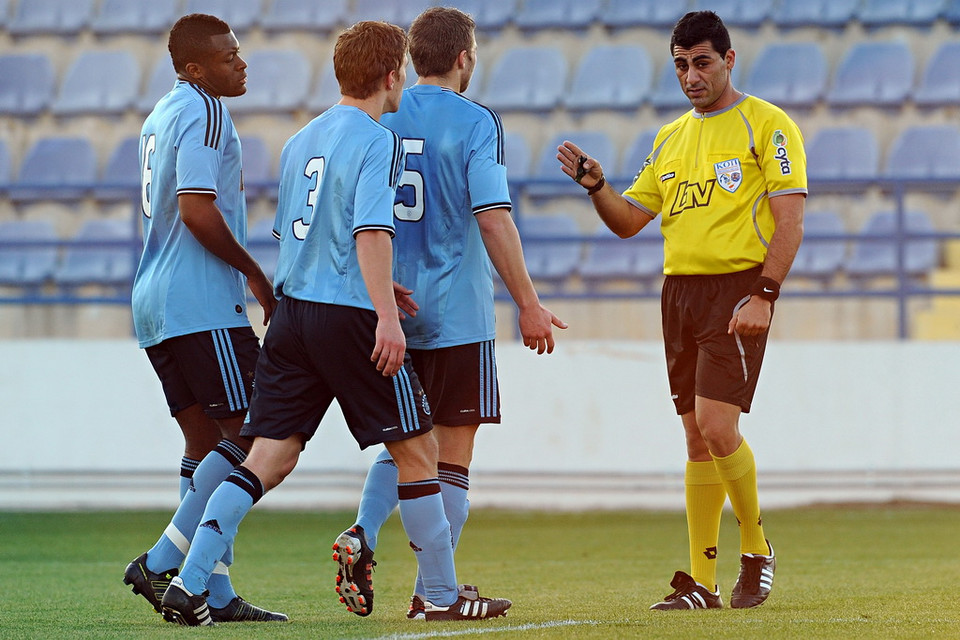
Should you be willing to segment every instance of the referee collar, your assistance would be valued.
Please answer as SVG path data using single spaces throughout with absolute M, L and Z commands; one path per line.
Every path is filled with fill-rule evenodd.
M 706 113 L 697 112 L 694 108 L 692 111 L 693 118 L 702 119 L 721 115 L 737 107 L 745 101 L 750 96 L 746 93 L 742 93 L 740 97 L 732 104 L 720 110 Z

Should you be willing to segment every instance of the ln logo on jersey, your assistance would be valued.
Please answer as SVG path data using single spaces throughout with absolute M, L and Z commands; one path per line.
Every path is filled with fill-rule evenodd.
M 775 156 L 779 162 L 781 175 L 791 175 L 791 165 L 786 148 L 787 144 L 787 138 L 779 128 L 774 133 L 772 137 L 772 142 L 776 149 Z
M 740 160 L 735 158 L 713 164 L 719 186 L 728 192 L 734 193 L 741 184 L 743 179 Z

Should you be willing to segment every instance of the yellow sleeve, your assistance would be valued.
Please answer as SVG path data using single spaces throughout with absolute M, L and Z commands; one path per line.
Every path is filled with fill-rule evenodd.
M 762 121 L 761 133 L 757 140 L 758 161 L 767 184 L 767 192 L 771 195 L 779 193 L 807 193 L 806 160 L 803 137 L 797 125 L 781 110 L 777 109 Z

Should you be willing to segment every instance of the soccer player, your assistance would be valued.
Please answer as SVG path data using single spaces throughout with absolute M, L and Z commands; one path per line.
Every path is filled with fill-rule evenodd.
M 133 318 L 138 339 L 160 379 L 169 409 L 183 432 L 186 447 L 181 466 L 181 502 L 172 520 L 154 547 L 128 564 L 123 580 L 160 612 L 160 598 L 183 559 L 210 493 L 246 455 L 251 442 L 239 434 L 248 409 L 259 343 L 246 315 L 246 285 L 262 306 L 266 324 L 275 305 L 270 282 L 246 249 L 246 207 L 242 181 L 240 141 L 230 116 L 220 98 L 238 96 L 246 92 L 246 64 L 240 56 L 238 40 L 225 22 L 211 15 L 193 14 L 180 18 L 170 32 L 168 46 L 177 77 L 176 86 L 159 101 L 142 126 L 140 146 L 144 248 L 132 291 Z M 210 613 L 214 620 L 286 620 L 286 616 L 256 608 L 235 594 L 227 568 L 233 559 L 227 551 L 210 584 Z
M 218 558 L 231 546 L 241 520 L 257 501 L 291 471 L 332 401 L 337 399 L 351 432 L 361 448 L 384 442 L 397 464 L 401 517 L 416 555 L 427 594 L 442 619 L 477 619 L 504 615 L 510 601 L 479 597 L 476 588 L 458 588 L 448 521 L 444 513 L 437 472 L 437 451 L 426 399 L 406 351 L 392 276 L 393 204 L 403 162 L 401 138 L 378 122 L 383 113 L 397 110 L 404 86 L 407 37 L 401 28 L 382 22 L 358 22 L 338 37 L 334 52 L 334 67 L 342 95 L 340 102 L 307 124 L 286 143 L 281 155 L 279 199 L 274 231 L 281 243 L 274 288 L 279 300 L 258 362 L 249 423 L 241 433 L 255 438 L 249 455 L 216 490 L 209 501 L 180 575 L 173 578 L 161 601 L 165 619 L 183 624 L 206 625 L 212 622 L 203 596 Z M 340 549 L 354 561 L 340 588 L 354 596 L 360 615 L 370 614 L 373 601 L 365 601 L 356 584 L 369 582 L 370 565 L 363 561 L 361 549 Z
M 456 9 L 437 7 L 425 10 L 413 23 L 409 32 L 411 57 L 419 78 L 417 84 L 406 90 L 398 112 L 385 115 L 381 122 L 402 136 L 407 160 L 394 210 L 396 221 L 396 278 L 412 293 L 419 306 L 416 315 L 405 319 L 402 324 L 413 364 L 430 400 L 435 434 L 439 447 L 439 478 L 444 507 L 455 547 L 468 515 L 469 472 L 475 436 L 481 423 L 500 423 L 500 409 L 494 345 L 495 330 L 492 261 L 519 309 L 519 324 L 524 344 L 542 354 L 554 351 L 552 326 L 567 327 L 541 304 L 525 266 L 518 232 L 513 222 L 504 161 L 502 124 L 497 113 L 463 97 L 476 64 L 477 50 L 472 17 Z M 335 546 L 365 549 L 370 562 L 380 528 L 397 504 L 397 468 L 387 450 L 373 463 L 364 488 L 356 524 L 341 535 Z M 418 575 L 408 616 L 433 620 L 435 604 L 426 597 L 422 579 Z M 340 584 L 352 558 L 338 553 Z M 340 595 L 349 608 L 356 611 L 355 603 Z M 372 586 L 367 585 L 366 599 L 372 598 Z
M 677 571 L 671 583 L 674 591 L 652 609 L 703 609 L 723 607 L 716 579 L 719 527 L 723 505 L 728 496 L 740 527 L 740 571 L 730 599 L 732 608 L 760 606 L 771 592 L 776 564 L 774 550 L 765 537 L 759 504 L 754 454 L 739 431 L 740 414 L 749 412 L 760 371 L 775 303 L 802 239 L 802 221 L 807 188 L 803 140 L 797 125 L 777 106 L 736 90 L 729 79 L 736 58 L 726 26 L 714 12 L 700 11 L 683 15 L 673 30 L 670 47 L 680 84 L 694 109 L 660 129 L 651 152 L 632 186 L 621 195 L 605 183 L 602 166 L 571 141 L 557 149 L 563 171 L 585 187 L 600 218 L 620 237 L 632 236 L 659 214 L 665 244 L 664 281 L 661 302 L 667 369 L 672 397 L 683 424 L 687 448 L 685 483 L 691 573 Z

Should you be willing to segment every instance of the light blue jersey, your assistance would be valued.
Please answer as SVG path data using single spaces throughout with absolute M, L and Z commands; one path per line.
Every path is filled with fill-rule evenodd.
M 336 105 L 314 119 L 287 141 L 281 154 L 279 198 L 273 234 L 280 239 L 280 250 L 274 284 L 276 294 L 303 300 L 374 310 L 357 261 L 355 235 L 364 230 L 384 230 L 394 236 L 393 206 L 403 155 L 400 138 L 360 109 L 352 106 Z
M 143 124 L 140 143 L 141 184 L 144 248 L 134 282 L 132 294 L 133 319 L 140 347 L 150 347 L 172 337 L 208 330 L 249 326 L 246 310 L 246 278 L 238 271 L 205 249 L 181 221 L 177 196 L 184 193 L 212 194 L 231 232 L 242 246 L 246 243 L 246 207 L 242 182 L 240 141 L 229 114 L 221 102 L 196 85 L 179 80 L 174 88 L 160 100 Z
M 413 296 L 420 308 L 415 318 L 406 318 L 402 324 L 410 348 L 433 349 L 485 341 L 495 338 L 494 292 L 491 266 L 474 214 L 493 209 L 511 207 L 504 160 L 502 123 L 496 113 L 450 90 L 432 85 L 415 85 L 405 90 L 398 113 L 384 114 L 382 122 L 403 137 L 406 161 L 394 210 L 397 221 L 395 244 L 395 276 L 398 282 L 414 291 Z

